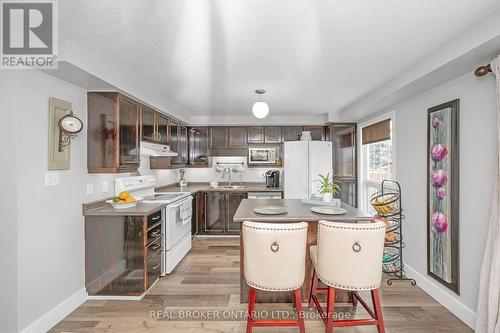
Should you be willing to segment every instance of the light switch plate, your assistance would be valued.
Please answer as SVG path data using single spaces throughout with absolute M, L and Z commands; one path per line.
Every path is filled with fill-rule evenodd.
M 86 187 L 86 191 L 87 195 L 90 195 L 94 193 L 94 187 L 93 183 L 88 183 Z
M 105 193 L 109 191 L 109 184 L 106 180 L 105 182 L 102 182 L 102 192 Z
M 45 186 L 57 186 L 60 184 L 60 180 L 59 173 L 57 172 L 47 172 L 49 173 L 45 173 Z

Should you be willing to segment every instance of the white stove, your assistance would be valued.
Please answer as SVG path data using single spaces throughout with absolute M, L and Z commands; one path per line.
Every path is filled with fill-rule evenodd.
M 138 196 L 143 197 L 143 202 L 148 203 L 154 202 L 155 203 L 166 204 L 162 210 L 163 257 L 162 262 L 162 275 L 170 274 L 177 265 L 191 249 L 191 227 L 192 205 L 192 197 L 189 192 L 155 192 L 154 189 L 157 185 L 154 176 L 138 176 L 136 177 L 119 178 L 115 180 L 115 196 L 124 191 L 128 192 L 133 196 Z

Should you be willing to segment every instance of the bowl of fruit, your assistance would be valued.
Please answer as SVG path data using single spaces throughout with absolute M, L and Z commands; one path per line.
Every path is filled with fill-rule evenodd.
M 143 198 L 139 197 L 135 197 L 131 196 L 128 192 L 121 192 L 119 195 L 110 200 L 105 201 L 114 207 L 112 208 L 118 209 L 122 209 L 135 207 Z

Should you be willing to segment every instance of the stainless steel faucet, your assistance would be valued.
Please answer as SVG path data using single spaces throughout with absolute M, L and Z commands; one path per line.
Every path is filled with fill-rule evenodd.
M 229 181 L 228 185 L 231 186 L 232 184 L 231 167 L 230 169 L 227 165 L 223 170 L 222 173 L 222 177 L 224 180 L 226 173 L 227 170 L 229 177 Z

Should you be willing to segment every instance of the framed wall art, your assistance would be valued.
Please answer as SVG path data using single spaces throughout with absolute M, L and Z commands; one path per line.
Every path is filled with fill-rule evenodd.
M 427 260 L 428 274 L 435 279 L 456 293 L 460 294 L 459 287 L 459 99 L 451 101 L 428 109 L 427 126 L 428 131 L 427 148 Z

